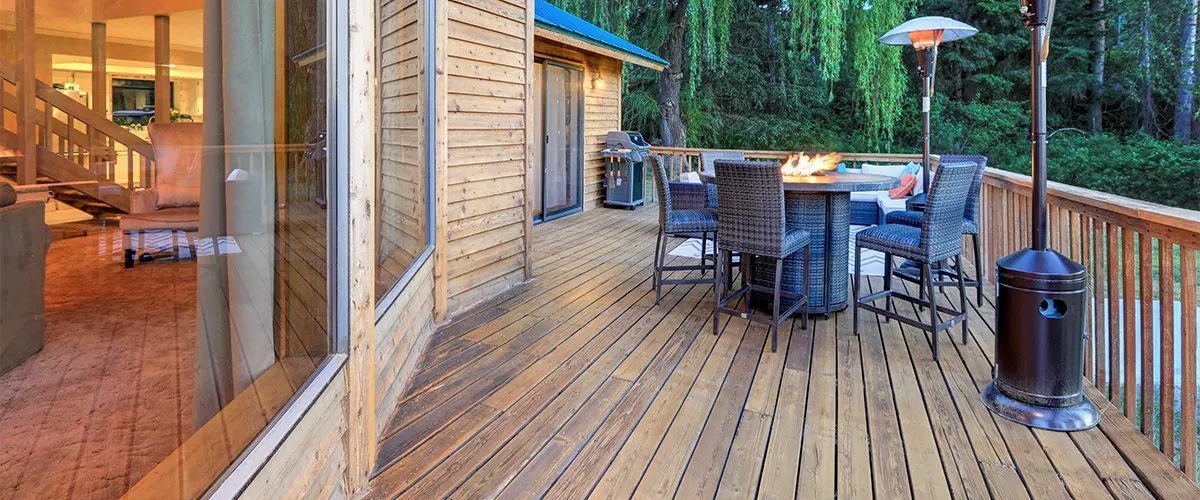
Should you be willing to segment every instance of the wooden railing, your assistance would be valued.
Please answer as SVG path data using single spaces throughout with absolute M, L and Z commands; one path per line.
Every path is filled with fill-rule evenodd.
M 1184 210 L 1052 182 L 1048 188 L 1050 246 L 1085 266 L 1089 276 L 1085 317 L 1087 333 L 1085 372 L 1091 384 L 1132 422 L 1150 440 L 1194 481 L 1197 475 L 1197 294 L 1197 251 L 1200 247 L 1200 212 Z M 984 279 L 992 282 L 996 260 L 1030 244 L 1031 179 L 1027 176 L 990 168 L 986 170 L 981 196 Z M 655 147 L 652 151 L 661 155 L 672 178 L 699 169 L 699 152 L 712 150 Z M 920 161 L 919 155 L 843 154 L 843 160 L 851 164 Z M 747 159 L 783 160 L 788 152 L 745 151 Z M 647 200 L 653 199 L 653 179 L 647 177 Z
M 98 175 L 105 179 L 131 190 L 154 186 L 154 151 L 149 143 L 103 116 L 56 90 L 39 79 L 36 83 L 36 128 L 33 132 L 40 147 Z M 24 134 L 16 120 L 6 120 L 6 112 L 18 113 L 20 91 L 17 87 L 16 69 L 10 62 L 0 60 L 0 130 L 7 130 L 15 134 Z
M 1095 387 L 1193 480 L 1197 473 L 1197 251 L 1200 247 L 1200 212 L 1179 209 L 1052 182 L 1048 187 L 1050 243 L 1053 248 L 1084 265 L 1088 272 L 1087 331 L 1085 373 Z M 987 270 L 994 270 L 996 260 L 1030 244 L 1030 176 L 988 168 L 982 190 L 982 224 L 984 236 L 984 259 Z

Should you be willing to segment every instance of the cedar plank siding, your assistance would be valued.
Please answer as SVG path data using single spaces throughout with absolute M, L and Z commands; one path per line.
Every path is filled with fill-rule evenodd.
M 524 0 L 452 0 L 447 3 L 446 90 L 448 160 L 446 169 L 447 293 L 447 310 L 451 315 L 525 280 L 525 187 L 526 37 L 526 13 Z
M 583 66 L 585 70 L 584 87 L 585 106 L 584 117 L 584 159 L 583 186 L 584 194 L 583 207 L 585 211 L 602 205 L 604 198 L 604 176 L 605 162 L 599 151 L 604 150 L 608 131 L 621 130 L 621 92 L 622 64 L 619 60 L 565 46 L 555 41 L 537 38 L 535 42 L 535 55 L 542 58 L 561 61 Z M 603 80 L 603 88 L 598 88 L 593 84 L 598 73 Z
M 380 109 L 377 197 L 380 217 L 377 222 L 379 255 L 378 265 L 383 268 L 380 279 L 385 285 L 393 282 L 417 257 L 413 252 L 423 248 L 426 239 L 424 218 L 413 215 L 425 213 L 425 183 L 424 152 L 420 139 L 425 110 L 422 102 L 424 45 L 421 39 L 424 29 L 420 4 L 414 0 L 387 0 L 379 3 L 379 91 Z

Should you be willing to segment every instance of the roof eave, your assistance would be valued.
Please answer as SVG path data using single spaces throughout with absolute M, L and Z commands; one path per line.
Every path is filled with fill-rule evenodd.
M 618 59 L 626 62 L 658 71 L 666 70 L 667 64 L 647 58 L 620 48 L 601 43 L 595 40 L 547 23 L 536 22 L 535 35 L 580 49 Z

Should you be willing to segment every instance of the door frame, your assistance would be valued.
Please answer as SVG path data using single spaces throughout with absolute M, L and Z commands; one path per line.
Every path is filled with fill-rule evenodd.
M 540 157 L 541 185 L 540 208 L 540 213 L 534 219 L 535 224 L 553 220 L 582 211 L 583 207 L 583 169 L 584 153 L 583 142 L 584 138 L 586 90 L 583 85 L 587 73 L 586 66 L 540 57 L 535 57 L 535 64 L 543 65 L 542 80 L 540 90 L 541 94 L 542 112 L 540 118 L 542 126 L 542 136 L 541 145 L 542 153 Z M 550 213 L 545 210 L 547 194 L 546 172 L 548 136 L 546 126 L 549 109 L 547 104 L 548 74 L 546 70 L 550 65 L 568 69 L 579 70 L 581 77 L 578 82 L 579 98 L 577 104 L 578 125 L 575 132 L 578 179 L 576 183 L 576 204 L 572 206 Z

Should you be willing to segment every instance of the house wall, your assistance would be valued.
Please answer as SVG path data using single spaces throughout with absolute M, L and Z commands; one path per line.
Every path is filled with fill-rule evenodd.
M 453 314 L 526 280 L 526 233 L 530 226 L 525 201 L 526 177 L 526 127 L 529 31 L 525 0 L 450 0 L 447 4 L 446 42 L 445 46 L 446 166 L 444 199 L 445 235 L 444 273 L 437 276 L 445 281 L 446 313 Z
M 535 56 L 572 63 L 585 67 L 584 92 L 585 100 L 584 123 L 584 161 L 583 184 L 584 193 L 583 208 L 587 210 L 602 205 L 604 198 L 604 161 L 599 152 L 605 148 L 607 132 L 621 129 L 621 90 L 622 62 L 614 58 L 588 52 L 565 46 L 557 42 L 539 37 L 535 39 Z M 596 85 L 598 75 L 604 84 Z
M 412 0 L 385 0 L 379 2 L 379 28 L 380 58 L 379 67 L 380 131 L 378 192 L 380 216 L 378 223 L 380 265 L 388 269 L 387 276 L 399 275 L 413 263 L 426 241 L 424 214 L 426 210 L 425 191 L 424 149 L 420 140 L 425 110 L 422 102 L 423 74 L 424 25 L 420 3 Z

